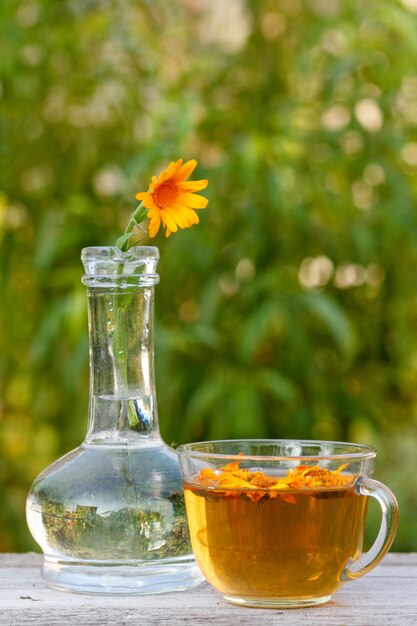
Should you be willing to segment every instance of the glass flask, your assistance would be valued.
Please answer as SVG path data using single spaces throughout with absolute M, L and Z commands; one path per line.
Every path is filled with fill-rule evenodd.
M 124 253 L 115 247 L 89 247 L 81 252 L 86 274 L 82 279 L 88 290 L 88 305 L 90 352 L 90 389 L 88 431 L 83 443 L 47 468 L 34 481 L 27 499 L 27 521 L 31 533 L 44 552 L 43 579 L 52 587 L 88 593 L 129 594 L 157 593 L 185 589 L 199 584 L 202 579 L 191 550 L 177 455 L 162 439 L 158 428 L 154 370 L 153 319 L 154 287 L 160 279 L 155 270 L 160 255 L 156 247 L 137 246 Z

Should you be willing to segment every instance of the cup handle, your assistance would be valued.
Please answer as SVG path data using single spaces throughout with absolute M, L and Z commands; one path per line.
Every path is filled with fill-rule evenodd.
M 361 477 L 356 484 L 356 490 L 359 495 L 374 497 L 378 502 L 382 511 L 382 516 L 381 525 L 376 540 L 370 549 L 356 560 L 352 559 L 348 562 L 342 576 L 342 580 L 351 580 L 361 577 L 375 567 L 383 558 L 391 546 L 398 526 L 398 503 L 393 493 L 387 486 L 380 482 L 366 477 Z

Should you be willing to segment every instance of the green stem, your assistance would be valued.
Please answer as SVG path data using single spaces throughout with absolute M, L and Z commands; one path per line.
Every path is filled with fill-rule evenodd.
M 116 245 L 121 250 L 125 252 L 134 244 L 130 241 L 135 235 L 132 230 L 136 227 L 140 227 L 140 223 L 144 221 L 147 215 L 148 209 L 144 207 L 142 202 L 135 210 L 132 214 L 129 221 L 127 226 L 122 236 L 117 240 Z
M 148 210 L 144 207 L 142 202 L 133 212 L 123 235 L 116 240 L 116 245 L 121 251 L 126 252 L 135 242 L 134 238 L 140 236 L 133 232 L 134 228 L 137 227 L 144 231 L 144 236 L 148 232 L 140 228 L 140 223 L 146 219 Z M 127 323 L 126 319 L 128 315 L 128 307 L 132 298 L 128 294 L 124 295 L 116 295 L 117 301 L 115 344 L 120 348 L 115 350 L 116 354 L 121 353 L 126 350 L 124 333 L 122 332 L 123 324 L 122 318 L 125 317 L 124 323 Z M 119 373 L 127 385 L 128 379 L 127 369 L 122 358 L 117 360 L 117 366 L 116 377 Z M 139 422 L 138 418 L 128 402 L 128 420 L 130 428 L 134 428 Z M 122 274 L 124 264 L 120 263 L 118 267 L 118 274 Z

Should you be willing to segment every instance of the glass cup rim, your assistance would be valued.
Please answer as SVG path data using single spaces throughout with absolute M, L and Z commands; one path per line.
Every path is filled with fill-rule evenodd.
M 194 442 L 180 445 L 176 450 L 179 456 L 197 459 L 204 459 L 211 458 L 215 459 L 267 461 L 286 462 L 289 460 L 294 461 L 335 460 L 361 460 L 372 459 L 376 457 L 377 451 L 374 447 L 364 444 L 339 441 L 298 439 L 224 439 Z M 298 444 L 302 446 L 315 446 L 319 447 L 324 445 L 346 447 L 346 452 L 340 453 L 318 454 L 284 455 L 266 455 L 212 452 L 208 450 L 195 450 L 194 447 L 201 446 L 202 448 L 215 444 L 238 444 L 240 441 L 242 444 L 271 445 L 285 445 Z

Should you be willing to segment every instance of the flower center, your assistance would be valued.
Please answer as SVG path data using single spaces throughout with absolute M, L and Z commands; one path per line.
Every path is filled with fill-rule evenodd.
M 161 210 L 162 209 L 173 204 L 176 200 L 178 193 L 176 187 L 170 184 L 163 183 L 156 187 L 153 193 L 153 197 L 155 202 Z

